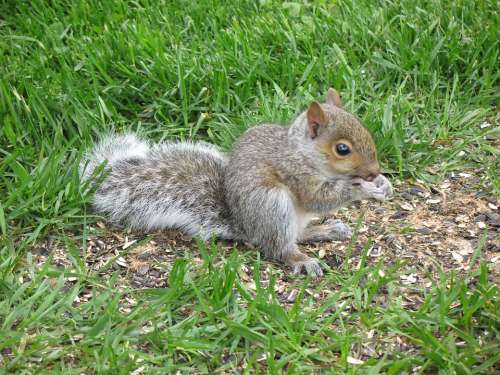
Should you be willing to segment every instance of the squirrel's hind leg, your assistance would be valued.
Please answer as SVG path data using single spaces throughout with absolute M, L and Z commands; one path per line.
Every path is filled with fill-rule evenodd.
M 240 221 L 244 221 L 245 231 L 252 244 L 262 249 L 267 257 L 283 262 L 292 268 L 295 273 L 299 273 L 303 270 L 313 277 L 318 277 L 322 275 L 322 271 L 318 261 L 300 252 L 297 246 L 297 241 L 303 229 L 300 224 L 300 220 L 296 212 L 293 201 L 288 192 L 278 188 L 262 190 L 256 191 L 254 196 L 260 198 L 255 202 L 248 200 L 244 206 L 247 212 L 241 215 Z

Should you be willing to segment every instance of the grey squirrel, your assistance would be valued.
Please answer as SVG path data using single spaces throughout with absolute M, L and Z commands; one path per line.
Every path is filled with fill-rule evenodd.
M 337 209 L 353 201 L 373 198 L 382 201 L 392 194 L 392 184 L 380 173 L 375 144 L 370 134 L 355 116 L 344 110 L 338 92 L 329 88 L 325 104 L 315 101 L 288 126 L 269 124 L 252 127 L 236 140 L 228 156 L 206 142 L 168 142 L 152 145 L 133 134 L 109 135 L 98 143 L 83 159 L 80 168 L 82 179 L 90 179 L 99 165 L 106 162 L 107 175 L 96 189 L 93 201 L 94 209 L 113 223 L 128 225 L 136 229 L 147 231 L 170 228 L 180 230 L 186 234 L 207 239 L 212 236 L 246 242 L 262 250 L 266 256 L 289 265 L 295 273 L 303 270 L 315 277 L 323 275 L 318 261 L 300 252 L 296 244 L 351 238 L 351 229 L 340 221 L 331 219 L 320 225 L 307 226 L 313 217 L 330 215 Z

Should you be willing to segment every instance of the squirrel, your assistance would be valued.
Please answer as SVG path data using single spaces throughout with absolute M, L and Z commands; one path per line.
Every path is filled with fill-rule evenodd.
M 312 101 L 306 110 L 296 117 L 288 127 L 274 124 L 265 124 L 252 127 L 236 140 L 229 154 L 222 153 L 216 146 L 203 142 L 178 142 L 168 141 L 153 145 L 134 134 L 110 134 L 103 139 L 81 160 L 80 173 L 84 180 L 94 177 L 99 166 L 105 163 L 106 175 L 95 189 L 92 206 L 114 224 L 124 224 L 143 231 L 166 229 L 177 229 L 190 236 L 196 236 L 206 240 L 214 236 L 223 239 L 241 241 L 262 250 L 267 257 L 285 263 L 298 273 L 304 270 L 313 277 L 322 276 L 322 270 L 318 261 L 302 253 L 298 247 L 299 243 L 349 239 L 352 235 L 351 229 L 341 221 L 332 219 L 318 225 L 308 225 L 314 217 L 331 215 L 335 210 L 354 201 L 369 199 L 383 200 L 392 195 L 392 184 L 380 172 L 375 143 L 369 132 L 354 115 L 343 109 L 341 99 L 336 90 L 330 88 L 325 102 Z

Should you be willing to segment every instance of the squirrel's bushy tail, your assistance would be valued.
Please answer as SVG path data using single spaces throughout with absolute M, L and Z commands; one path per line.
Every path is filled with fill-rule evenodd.
M 92 176 L 97 168 L 105 162 L 110 166 L 118 161 L 135 158 L 145 158 L 151 147 L 148 142 L 140 139 L 134 134 L 127 133 L 123 134 L 117 134 L 111 133 L 106 136 L 89 151 L 84 156 L 80 164 L 80 176 L 82 180 L 86 180 Z
M 234 239 L 239 237 L 233 227 L 225 200 L 223 185 L 223 177 L 227 161 L 226 156 L 213 146 L 205 143 L 179 142 L 167 142 L 151 145 L 132 134 L 117 135 L 113 133 L 103 138 L 85 157 L 80 166 L 81 179 L 91 179 L 100 165 L 107 161 L 106 176 L 95 190 L 93 205 L 96 211 L 114 224 L 125 224 L 140 230 L 147 231 L 162 229 L 179 229 L 188 235 L 199 236 L 206 239 L 213 235 L 223 238 Z

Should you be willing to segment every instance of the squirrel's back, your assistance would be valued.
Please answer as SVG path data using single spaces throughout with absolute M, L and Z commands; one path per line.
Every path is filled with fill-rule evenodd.
M 233 238 L 237 237 L 232 228 L 226 203 L 224 197 L 223 181 L 224 169 L 227 162 L 226 156 L 215 147 L 207 143 L 175 142 L 165 142 L 152 146 L 131 134 L 108 136 L 98 143 L 82 162 L 81 174 L 84 179 L 90 177 L 98 166 L 107 161 L 107 175 L 96 190 L 93 201 L 96 211 L 105 216 L 112 222 L 118 224 L 128 224 L 134 228 L 148 231 L 160 229 L 180 229 L 186 234 L 208 238 L 213 235 L 223 238 Z

